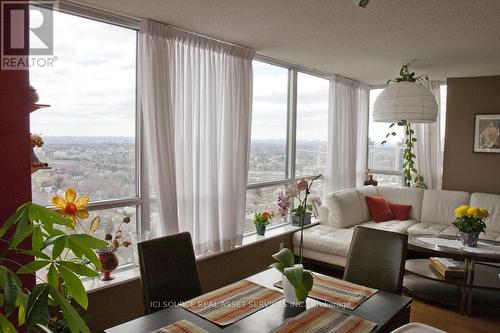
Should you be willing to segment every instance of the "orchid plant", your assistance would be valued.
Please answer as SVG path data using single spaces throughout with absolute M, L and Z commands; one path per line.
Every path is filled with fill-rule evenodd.
M 313 285 L 313 281 L 312 272 L 308 270 L 304 270 L 302 263 L 303 257 L 303 239 L 304 221 L 307 210 L 311 210 L 311 206 L 307 204 L 307 199 L 314 181 L 322 176 L 318 175 L 310 180 L 309 182 L 305 179 L 301 179 L 289 187 L 286 192 L 280 191 L 278 195 L 279 214 L 285 217 L 292 204 L 292 199 L 297 199 L 299 203 L 298 207 L 291 210 L 295 215 L 300 216 L 300 224 L 301 228 L 299 252 L 299 263 L 295 265 L 295 259 L 291 250 L 287 248 L 281 250 L 272 256 L 276 261 L 269 266 L 280 271 L 287 279 L 294 288 L 297 299 L 301 302 L 305 301 Z

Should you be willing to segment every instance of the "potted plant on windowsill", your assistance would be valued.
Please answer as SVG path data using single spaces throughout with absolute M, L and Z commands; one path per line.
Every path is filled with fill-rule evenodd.
M 300 228 L 299 263 L 296 265 L 294 255 L 290 249 L 285 248 L 276 253 L 272 257 L 276 261 L 269 266 L 275 268 L 282 273 L 282 282 L 285 295 L 285 300 L 288 304 L 295 305 L 300 305 L 304 304 L 313 285 L 313 277 L 311 271 L 305 270 L 302 264 L 303 256 L 303 232 L 305 224 L 306 214 L 300 214 Z M 279 195 L 278 204 L 280 208 L 280 213 L 286 213 L 291 204 L 289 200 L 294 197 L 300 197 L 300 192 L 305 192 L 304 198 L 300 201 L 298 212 L 307 212 L 307 199 L 314 181 L 322 175 L 318 175 L 309 182 L 304 179 L 299 180 L 297 183 L 293 184 L 287 192 L 292 195 L 285 196 L 282 191 Z
M 270 211 L 265 211 L 263 212 L 254 214 L 254 224 L 258 235 L 265 235 L 266 227 L 267 225 L 271 223 L 271 221 L 274 216 L 274 212 Z
M 477 243 L 480 233 L 485 232 L 486 226 L 484 220 L 489 217 L 489 212 L 484 208 L 473 207 L 466 205 L 462 205 L 455 209 L 455 213 L 456 219 L 452 224 L 457 228 L 459 232 L 459 236 L 464 246 L 475 247 L 477 246 Z

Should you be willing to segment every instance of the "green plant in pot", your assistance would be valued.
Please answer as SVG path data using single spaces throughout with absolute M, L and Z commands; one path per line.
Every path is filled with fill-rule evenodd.
M 486 228 L 485 220 L 489 217 L 489 213 L 487 209 L 483 208 L 466 205 L 461 205 L 454 210 L 456 218 L 452 224 L 457 228 L 459 237 L 463 245 L 471 247 L 476 247 L 480 233 L 484 233 Z
M 63 332 L 90 332 L 89 328 L 79 312 L 72 303 L 85 310 L 88 305 L 88 299 L 80 277 L 97 277 L 100 266 L 99 260 L 94 251 L 95 249 L 107 246 L 107 242 L 98 239 L 84 233 L 67 233 L 62 229 L 73 230 L 75 221 L 47 208 L 28 202 L 17 209 L 15 213 L 0 227 L 0 236 L 4 251 L 0 255 L 0 285 L 3 290 L 2 301 L 5 313 L 0 314 L 0 326 L 3 332 L 17 332 L 16 327 L 6 318 L 18 311 L 17 319 L 18 325 L 26 325 L 29 331 L 42 332 L 52 331 Z M 24 289 L 18 275 L 35 274 L 39 283 L 31 290 Z M 13 258 L 12 253 L 25 254 L 33 259 L 23 266 Z M 70 210 L 63 214 L 77 216 L 77 210 L 72 193 L 68 193 L 73 202 Z M 19 245 L 30 236 L 31 238 L 29 249 L 24 249 Z M 47 274 L 40 274 L 40 269 L 46 269 Z M 80 209 L 79 214 L 84 214 L 84 210 Z M 18 267 L 13 270 L 8 267 Z M 11 227 L 13 232 L 8 232 Z
M 295 264 L 295 257 L 290 249 L 285 248 L 272 255 L 275 262 L 269 265 L 282 273 L 282 277 L 283 289 L 285 293 L 285 299 L 288 304 L 297 305 L 304 304 L 313 285 L 313 277 L 311 271 L 304 269 L 302 264 L 303 256 L 303 235 L 305 214 L 300 214 L 300 228 L 299 262 Z M 292 185 L 292 192 L 299 190 L 299 192 L 304 191 L 305 193 L 303 200 L 300 200 L 300 212 L 306 212 L 307 208 L 307 199 L 314 181 L 322 175 L 318 175 L 309 182 L 304 179 L 299 180 L 296 184 Z M 281 213 L 284 207 L 290 207 L 290 205 L 280 205 L 280 201 L 278 202 Z M 285 198 L 282 192 L 278 197 Z M 294 196 L 288 196 L 289 199 Z M 286 209 L 284 209 L 286 214 Z
M 427 187 L 423 176 L 419 174 L 416 165 L 416 155 L 413 151 L 418 140 L 415 135 L 415 131 L 412 127 L 411 121 L 402 119 L 389 125 L 389 131 L 386 135 L 384 140 L 380 143 L 383 145 L 386 144 L 390 136 L 395 136 L 398 134 L 393 130 L 394 126 L 402 127 L 405 136 L 403 156 L 403 166 L 404 186 L 409 187 L 417 187 L 426 189 Z M 403 65 L 400 71 L 400 76 L 392 80 L 388 80 L 387 85 L 391 82 L 399 83 L 404 82 L 409 82 L 413 83 L 426 80 L 428 81 L 427 77 L 416 76 L 415 72 L 411 71 L 410 68 L 412 62 Z
M 274 216 L 274 212 L 270 211 L 259 212 L 261 213 L 256 212 L 254 215 L 254 221 L 253 221 L 256 228 L 256 231 L 258 235 L 265 235 L 266 227 L 267 225 L 271 223 L 271 221 Z

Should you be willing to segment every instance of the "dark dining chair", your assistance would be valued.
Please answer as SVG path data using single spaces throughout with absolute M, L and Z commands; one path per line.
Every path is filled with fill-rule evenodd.
M 188 231 L 176 234 L 137 243 L 138 249 L 145 315 L 164 309 L 168 307 L 172 307 L 180 303 L 201 295 L 202 291 L 191 237 Z
M 344 272 L 344 280 L 369 287 L 394 293 L 401 294 L 407 247 L 408 236 L 402 233 L 380 230 L 364 227 L 355 227 Z

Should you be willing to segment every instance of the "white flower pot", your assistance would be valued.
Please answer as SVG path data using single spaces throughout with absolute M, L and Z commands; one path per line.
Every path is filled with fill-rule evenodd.
M 285 296 L 285 300 L 287 304 L 294 305 L 299 305 L 303 302 L 300 302 L 297 298 L 295 293 L 295 289 L 291 283 L 290 283 L 285 275 L 282 275 L 282 279 L 283 289 Z

